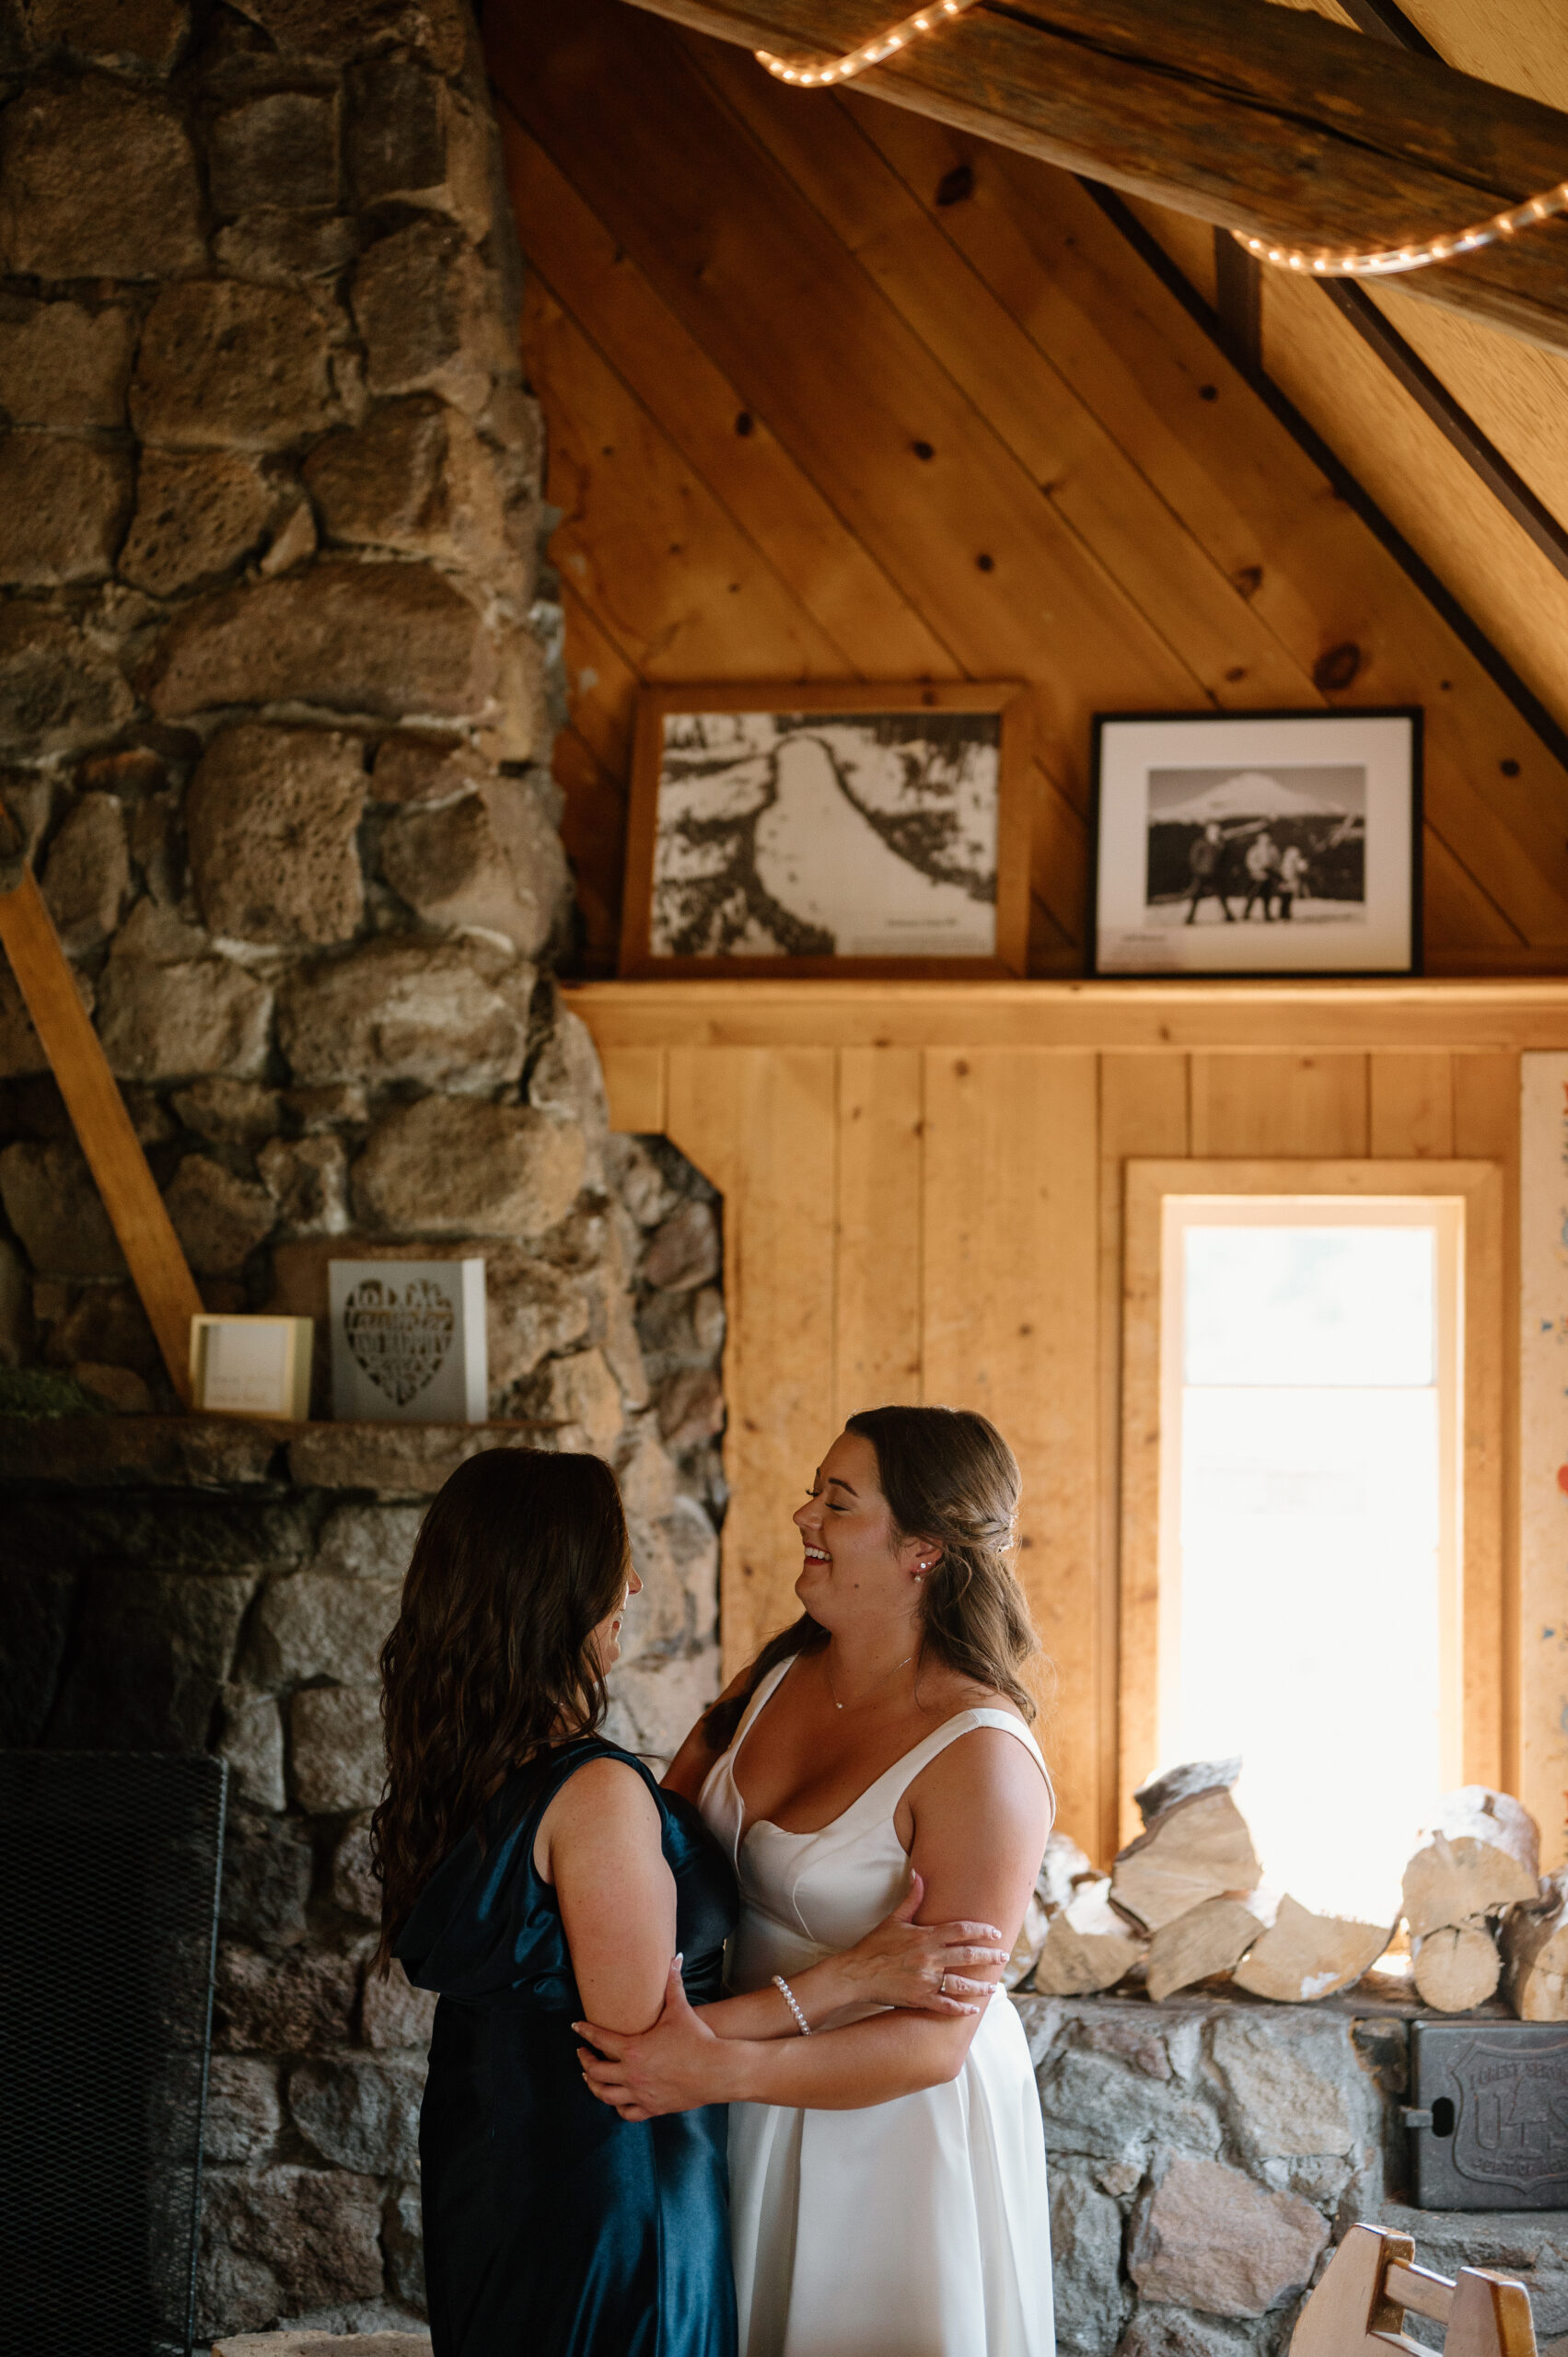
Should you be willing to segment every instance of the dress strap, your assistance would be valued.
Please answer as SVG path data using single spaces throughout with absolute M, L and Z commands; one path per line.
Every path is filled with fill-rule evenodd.
M 746 1708 L 726 1756 L 733 1762 L 754 1722 L 784 1678 L 796 1657 L 792 1654 L 773 1666 L 762 1678 Z
M 878 1811 L 889 1814 L 909 1786 L 939 1754 L 962 1736 L 981 1727 L 993 1727 L 1011 1734 L 1028 1750 L 1045 1781 L 1054 1814 L 1054 1794 L 1042 1755 L 1029 1729 L 1010 1713 L 981 1707 L 958 1713 L 888 1769 L 844 1813 L 845 1819 L 854 1816 L 875 1799 Z

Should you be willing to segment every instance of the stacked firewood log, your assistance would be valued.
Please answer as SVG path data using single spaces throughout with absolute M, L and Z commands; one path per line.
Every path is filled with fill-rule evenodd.
M 1232 1794 L 1242 1763 L 1228 1759 L 1184 1764 L 1148 1782 L 1135 1796 L 1144 1829 L 1102 1875 L 1067 1837 L 1053 1833 L 1030 1910 L 1006 1974 L 1007 1984 L 1047 1995 L 1079 1995 L 1140 1982 L 1154 2002 L 1221 1976 L 1255 1996 L 1290 2003 L 1311 2003 L 1354 1985 L 1388 1950 L 1402 1916 L 1408 1930 L 1415 1991 L 1434 2011 L 1465 2012 L 1502 1991 L 1521 2019 L 1568 2020 L 1568 1873 L 1539 1881 L 1538 1828 L 1517 1801 L 1474 1785 L 1445 1796 L 1404 1874 L 1400 1908 L 1376 1923 L 1313 1912 L 1290 1896 L 1268 1893 L 1248 1828 Z
M 1427 1838 L 1408 1864 L 1403 1879 L 1403 1910 L 1410 1936 L 1415 1988 L 1425 2003 L 1445 2013 L 1469 2010 L 1495 1993 L 1504 1968 L 1495 1925 L 1506 1909 L 1539 1898 L 1539 1832 L 1534 1821 L 1517 1801 L 1482 1786 L 1467 1786 L 1443 1798 Z

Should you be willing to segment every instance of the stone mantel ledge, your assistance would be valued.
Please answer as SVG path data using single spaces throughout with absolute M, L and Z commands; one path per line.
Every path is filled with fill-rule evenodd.
M 222 1416 L 135 1417 L 87 1416 L 39 1420 L 0 1417 L 0 1483 L 94 1489 L 180 1489 L 275 1492 L 301 1487 L 371 1492 L 382 1498 L 424 1499 L 435 1494 L 459 1463 L 484 1450 L 505 1446 L 552 1448 L 575 1445 L 580 1437 L 571 1425 L 517 1421 L 473 1423 L 404 1423 L 393 1422 L 278 1422 Z
M 350 2357 L 430 2357 L 432 2344 L 429 2335 L 411 2332 L 330 2333 L 311 2329 L 285 2330 L 223 2336 L 214 2344 L 212 2357 L 335 2357 L 335 2351 L 350 2352 Z

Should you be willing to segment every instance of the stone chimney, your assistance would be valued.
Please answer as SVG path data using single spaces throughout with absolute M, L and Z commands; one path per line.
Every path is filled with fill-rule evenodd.
M 714 1689 L 722 1308 L 713 1190 L 662 1143 L 611 1138 L 593 1047 L 552 979 L 574 925 L 550 757 L 558 615 L 540 568 L 540 423 L 518 368 L 519 265 L 473 19 L 454 0 L 0 0 L 0 795 L 25 830 L 42 890 L 208 1306 L 324 1312 L 329 1257 L 482 1252 L 488 1266 L 492 1416 L 535 1421 L 549 1445 L 593 1448 L 620 1470 L 647 1594 L 618 1684 L 613 1732 L 653 1754 L 668 1750 Z M 235 1769 L 202 2329 L 210 2335 L 300 2317 L 363 2328 L 420 2314 L 413 2120 L 426 2016 L 407 1990 L 363 1982 L 377 1895 L 366 1878 L 366 1805 L 377 1780 L 375 1662 L 436 1460 L 356 1459 L 330 1425 L 286 1458 L 274 1439 L 175 1439 L 168 1379 L 13 980 L 0 960 L 0 1362 L 17 1382 L 70 1377 L 108 1419 L 16 1427 L 2 1467 L 18 1554 L 3 1620 L 8 1743 L 226 1749 Z

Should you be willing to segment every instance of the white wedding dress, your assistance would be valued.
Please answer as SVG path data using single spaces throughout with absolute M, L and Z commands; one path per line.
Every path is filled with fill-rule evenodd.
M 730 2107 L 729 2159 L 740 2357 L 1054 2357 L 1046 2164 L 1040 2109 L 1021 2021 L 1001 1990 L 991 2000 L 956 2080 L 859 2110 L 796 2110 L 743 2103 Z M 943 1748 L 975 1727 L 996 1726 L 1014 1734 L 1047 1772 L 1031 1734 L 1010 1713 L 985 1709 L 958 1713 L 893 1765 L 833 1822 L 814 1833 L 791 1834 L 762 1819 L 747 1829 L 733 1769 L 750 1727 L 791 1666 L 786 1660 L 761 1684 L 729 1748 L 706 1777 L 700 1800 L 705 1822 L 736 1861 L 742 1911 L 729 1962 L 729 1986 L 745 1993 L 854 1945 L 897 1905 L 908 1888 L 910 1864 L 895 1832 L 894 1815 L 904 1790 Z

